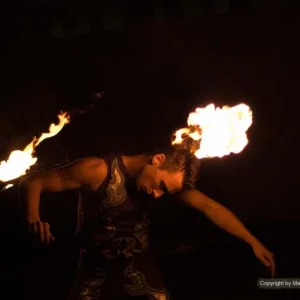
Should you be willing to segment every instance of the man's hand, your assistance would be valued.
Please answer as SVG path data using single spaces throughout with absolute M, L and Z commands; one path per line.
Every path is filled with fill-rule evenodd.
M 274 254 L 265 248 L 260 242 L 257 242 L 252 245 L 252 246 L 255 256 L 267 267 L 269 268 L 272 278 L 273 277 L 275 276 L 275 265 Z
M 50 242 L 54 241 L 54 237 L 52 235 L 50 231 L 50 225 L 46 222 L 41 221 L 39 218 L 33 218 L 35 219 L 30 219 L 28 220 L 29 228 L 30 232 L 35 236 L 38 237 L 40 242 L 43 243 L 49 244 Z

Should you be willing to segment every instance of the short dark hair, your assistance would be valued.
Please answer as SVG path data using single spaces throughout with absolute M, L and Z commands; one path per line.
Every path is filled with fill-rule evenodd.
M 167 146 L 164 146 L 156 149 L 149 154 L 154 155 L 162 153 L 166 155 L 166 159 L 161 168 L 167 170 L 171 172 L 184 172 L 184 176 L 183 187 L 185 189 L 190 189 L 195 188 L 195 184 L 198 179 L 199 175 L 200 165 L 200 160 L 193 154 L 189 150 L 180 148 L 181 147 L 175 147 L 171 145 Z

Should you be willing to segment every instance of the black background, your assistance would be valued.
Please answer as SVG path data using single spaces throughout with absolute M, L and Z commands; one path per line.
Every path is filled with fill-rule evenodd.
M 232 210 L 259 239 L 275 254 L 277 262 L 277 277 L 299 277 L 299 197 L 296 191 L 299 149 L 297 141 L 299 107 L 298 40 L 299 32 L 298 7 L 288 5 L 288 1 L 223 1 L 189 1 L 176 4 L 166 1 L 125 2 L 109 1 L 110 5 L 93 2 L 59 2 L 35 1 L 9 4 L 3 11 L 1 70 L 0 160 L 6 160 L 12 150 L 24 148 L 34 136 L 46 131 L 61 108 L 73 112 L 71 122 L 56 137 L 43 142 L 37 150 L 38 169 L 82 156 L 117 150 L 129 154 L 147 150 L 169 138 L 173 130 L 184 126 L 189 112 L 197 107 L 213 103 L 219 106 L 246 103 L 253 109 L 253 124 L 248 132 L 249 144 L 241 154 L 203 161 L 199 189 Z M 215 227 L 200 213 L 187 209 L 173 199 L 163 199 L 157 203 L 156 225 L 159 232 L 156 237 L 160 247 L 160 258 L 167 284 L 175 299 L 218 299 L 226 297 L 245 299 L 260 295 L 268 299 L 278 297 L 293 298 L 296 291 L 263 291 L 256 287 L 256 278 L 268 276 L 267 271 L 255 257 L 249 246 Z M 43 199 L 42 208 L 51 223 L 57 242 L 50 247 L 41 249 L 30 244 L 26 239 L 19 215 L 18 191 L 15 187 L 1 193 L 1 261 L 0 276 L 3 299 L 64 299 L 70 286 L 76 261 L 77 249 L 72 238 L 76 219 L 77 193 L 68 193 Z

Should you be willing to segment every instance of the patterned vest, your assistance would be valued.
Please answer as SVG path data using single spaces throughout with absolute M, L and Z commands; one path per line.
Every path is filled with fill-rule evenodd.
M 133 242 L 139 244 L 134 246 L 141 249 L 146 249 L 148 246 L 148 215 L 146 207 L 147 203 L 146 199 L 141 199 L 142 196 L 137 193 L 134 180 L 130 180 L 120 154 L 111 154 L 110 156 L 103 158 L 107 164 L 108 172 L 103 184 L 93 193 L 89 193 L 85 191 L 81 191 L 79 203 L 78 230 L 81 234 L 84 247 L 91 248 L 112 248 L 116 241 L 126 238 L 135 240 Z

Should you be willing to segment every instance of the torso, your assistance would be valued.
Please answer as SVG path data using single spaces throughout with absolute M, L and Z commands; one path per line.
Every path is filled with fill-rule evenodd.
M 82 255 L 80 262 L 83 271 L 79 275 L 86 274 L 88 279 L 84 282 L 85 286 L 84 292 L 88 293 L 86 288 L 90 283 L 95 289 L 95 284 L 102 285 L 105 281 L 107 288 L 103 290 L 104 299 L 108 290 L 109 298 L 118 299 L 129 296 L 144 296 L 150 299 L 167 299 L 162 276 L 154 254 L 148 247 L 148 232 L 147 201 L 136 194 L 135 183 L 130 180 L 120 155 L 112 155 L 105 158 L 108 168 L 108 174 L 102 185 L 92 195 L 82 190 L 79 211 L 79 226 L 83 238 L 81 248 Z
M 81 232 L 85 246 L 95 248 L 93 247 L 109 248 L 114 243 L 121 238 L 132 238 L 140 244 L 139 248 L 147 247 L 148 239 L 148 216 L 143 202 L 137 195 L 134 182 L 129 178 L 121 156 L 112 154 L 104 159 L 107 164 L 108 172 L 103 184 L 94 192 L 90 193 L 86 191 L 81 191 L 81 198 L 79 202 L 79 231 Z

